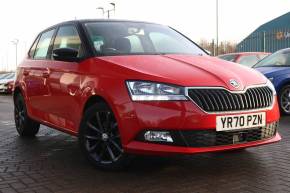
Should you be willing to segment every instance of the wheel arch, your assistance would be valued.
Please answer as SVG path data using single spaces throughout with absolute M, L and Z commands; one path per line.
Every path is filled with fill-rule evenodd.
M 282 82 L 281 80 L 277 85 L 277 87 L 276 91 L 278 95 L 279 95 L 282 89 L 283 88 L 287 85 L 290 85 L 290 77 L 286 79 L 285 78 Z
M 83 106 L 82 112 L 82 116 L 83 116 L 86 110 L 91 106 L 97 103 L 104 103 L 111 107 L 110 105 L 105 98 L 99 95 L 91 95 L 90 98 L 89 96 Z
M 109 100 L 105 97 L 101 95 L 95 94 L 94 95 L 88 96 L 84 103 L 81 114 L 81 119 L 84 117 L 86 110 L 91 106 L 98 103 L 103 103 L 107 105 L 112 111 L 113 112 L 119 126 L 121 126 L 121 122 L 120 117 L 118 112 L 118 108 L 112 103 L 110 102 L 113 102 Z M 122 132 L 120 131 L 121 132 L 121 136 L 122 136 Z M 81 122 L 81 120 L 80 119 L 80 124 Z
M 14 102 L 16 97 L 19 93 L 20 94 L 24 97 L 22 89 L 18 86 L 17 85 L 14 89 L 13 94 L 13 100 Z

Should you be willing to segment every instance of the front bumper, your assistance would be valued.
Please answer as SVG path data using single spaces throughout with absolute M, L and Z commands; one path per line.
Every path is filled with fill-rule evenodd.
M 205 147 L 195 148 L 187 147 L 183 147 L 164 145 L 148 143 L 141 142 L 135 141 L 131 142 L 130 144 L 126 146 L 126 151 L 130 153 L 138 154 L 153 155 L 161 155 L 182 154 L 191 154 L 202 153 L 213 152 L 231 150 L 243 148 L 253 147 L 263 145 L 269 144 L 280 141 L 281 137 L 279 133 L 276 133 L 276 134 L 273 138 L 265 140 L 251 142 L 238 144 L 221 146 Z
M 160 144 L 142 141 L 139 137 L 142 132 L 149 130 L 169 131 L 178 133 L 183 132 L 209 131 L 216 132 L 216 118 L 217 114 L 209 114 L 203 111 L 193 103 L 190 101 L 180 101 L 176 102 L 130 102 L 118 109 L 116 114 L 121 115 L 118 119 L 123 146 L 125 151 L 129 153 L 140 154 L 189 154 L 207 152 L 220 151 L 257 146 L 276 142 L 282 139 L 276 129 L 272 135 L 265 138 L 258 138 L 251 140 L 247 140 L 241 143 L 233 144 L 208 144 L 205 146 L 197 146 L 185 144 Z M 253 112 L 265 112 L 266 114 L 266 124 L 273 124 L 278 122 L 280 117 L 277 99 L 275 98 L 272 109 L 264 110 L 258 110 Z M 220 114 L 217 115 L 230 115 L 252 113 L 252 112 L 235 112 Z M 208 136 L 204 135 L 204 140 L 205 142 L 209 140 Z

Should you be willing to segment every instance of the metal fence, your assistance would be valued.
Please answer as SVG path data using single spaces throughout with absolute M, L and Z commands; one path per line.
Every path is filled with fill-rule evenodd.
M 260 32 L 253 33 L 250 35 L 237 45 L 236 50 L 238 52 L 274 52 L 281 49 L 290 47 L 290 29 L 274 29 L 276 30 Z

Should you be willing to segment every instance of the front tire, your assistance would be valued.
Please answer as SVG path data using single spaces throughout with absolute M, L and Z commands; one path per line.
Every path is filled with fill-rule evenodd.
M 21 94 L 19 94 L 15 97 L 14 104 L 14 116 L 16 129 L 19 135 L 23 137 L 33 137 L 38 133 L 40 125 L 39 123 L 33 120 L 28 116 L 26 107 L 24 99 Z
M 104 103 L 97 103 L 87 109 L 82 120 L 80 125 L 79 136 L 79 144 L 82 151 L 89 161 L 98 168 L 102 169 L 111 170 L 121 169 L 125 167 L 128 163 L 129 159 L 128 155 L 124 153 L 120 137 L 118 125 L 114 115 L 111 109 Z
M 283 87 L 279 93 L 279 97 L 278 95 L 279 100 L 280 110 L 282 114 L 286 115 L 290 115 L 290 85 L 287 85 Z

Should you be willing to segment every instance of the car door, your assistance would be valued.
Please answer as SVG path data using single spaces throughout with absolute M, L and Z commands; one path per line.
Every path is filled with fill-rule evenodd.
M 48 63 L 49 67 L 48 75 L 49 73 L 48 82 L 48 87 L 50 95 L 46 100 L 47 108 L 46 110 L 49 115 L 49 121 L 53 124 L 64 129 L 74 130 L 78 127 L 77 118 L 80 108 L 80 103 L 78 95 L 80 94 L 79 90 L 80 86 L 80 80 L 81 76 L 78 72 L 79 64 L 75 62 L 58 61 L 53 59 L 51 55 L 51 59 Z M 60 26 L 57 32 L 52 49 L 53 50 L 61 48 L 71 48 L 75 49 L 79 51 L 78 57 L 82 57 L 82 45 L 80 37 L 76 27 L 73 25 L 63 25 L 65 26 Z
M 23 82 L 25 83 L 26 93 L 28 110 L 31 116 L 41 120 L 42 121 L 47 121 L 48 118 L 46 114 L 46 108 L 45 98 L 49 95 L 49 91 L 47 85 L 47 75 L 46 77 L 48 54 L 49 54 L 49 50 L 52 44 L 53 37 L 55 33 L 55 28 L 45 31 L 40 34 L 38 39 L 36 40 L 29 53 L 29 58 L 25 61 L 25 65 L 21 67 L 21 72 L 23 75 Z

